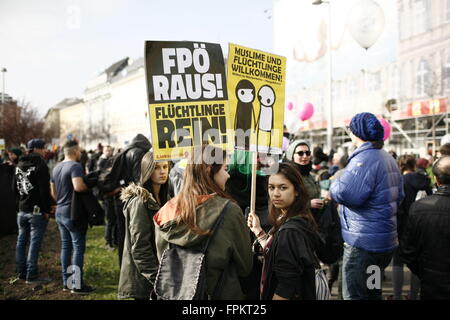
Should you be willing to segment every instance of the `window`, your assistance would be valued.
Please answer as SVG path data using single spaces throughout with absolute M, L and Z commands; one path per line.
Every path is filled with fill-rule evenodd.
M 353 79 L 351 79 L 349 83 L 348 92 L 348 94 L 350 97 L 357 94 L 356 81 Z
M 447 0 L 446 3 L 446 21 L 450 21 L 450 0 Z
M 388 74 L 388 87 L 387 89 L 388 93 L 388 97 L 389 99 L 394 98 L 398 98 L 399 94 L 399 85 L 398 72 L 398 68 L 395 64 L 392 69 Z
M 338 98 L 340 95 L 340 82 L 338 81 L 334 82 L 333 81 L 332 94 L 334 98 Z
M 426 9 L 425 5 L 426 5 L 424 0 L 415 0 L 413 4 L 413 31 L 414 35 L 422 33 L 426 31 Z
M 392 72 L 392 94 L 391 98 L 398 98 L 399 96 L 399 89 L 400 85 L 399 80 L 399 75 L 397 66 L 395 66 Z
M 449 89 L 450 89 L 450 54 L 447 58 L 446 64 L 445 67 L 445 72 L 446 84 L 446 88 Z
M 380 72 L 379 72 L 372 74 L 368 74 L 368 90 L 369 92 L 373 92 L 379 90 L 380 86 Z
M 427 61 L 422 59 L 419 64 L 416 77 L 416 93 L 418 96 L 422 96 L 426 94 L 426 88 L 428 84 L 429 86 L 430 74 L 430 69 L 429 65 Z

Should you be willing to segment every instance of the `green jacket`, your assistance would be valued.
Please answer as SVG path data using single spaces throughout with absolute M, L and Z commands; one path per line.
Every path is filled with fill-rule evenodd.
M 232 300 L 245 298 L 240 285 L 239 278 L 247 276 L 252 268 L 253 259 L 251 245 L 250 232 L 244 220 L 244 216 L 239 206 L 232 201 L 225 212 L 222 224 L 216 231 L 206 251 L 207 293 L 212 295 L 221 274 L 225 270 L 223 285 L 219 299 L 228 299 Z M 184 224 L 177 224 L 176 219 L 177 215 L 176 198 L 170 201 L 154 216 L 155 228 L 155 236 L 158 258 L 160 258 L 165 249 L 169 248 L 169 242 L 180 246 L 189 247 L 203 243 L 208 235 L 199 235 L 187 229 Z M 196 210 L 197 224 L 203 230 L 210 230 L 213 226 L 220 213 L 228 200 L 218 196 L 198 196 L 198 205 Z
M 314 177 L 310 174 L 306 174 L 308 175 L 302 175 L 303 181 L 305 185 L 307 191 L 310 197 L 310 199 L 319 199 L 321 196 L 321 192 L 319 184 L 315 181 Z
M 156 254 L 156 250 L 154 240 L 154 225 L 152 219 L 155 213 L 159 210 L 159 206 L 152 196 L 146 189 L 131 183 L 127 188 L 122 191 L 121 200 L 125 203 L 123 211 L 125 218 L 125 236 L 122 260 L 118 290 L 118 299 L 132 298 L 143 299 L 149 299 L 154 283 L 158 269 L 159 263 Z

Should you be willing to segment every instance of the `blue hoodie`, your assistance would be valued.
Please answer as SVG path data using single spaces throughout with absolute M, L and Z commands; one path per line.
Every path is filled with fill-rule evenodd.
M 340 205 L 340 215 L 343 240 L 350 245 L 371 252 L 388 252 L 398 247 L 396 211 L 404 196 L 403 185 L 403 179 L 394 158 L 385 151 L 374 147 L 369 141 L 357 148 L 349 158 L 349 162 L 342 175 L 331 184 L 330 191 L 332 198 Z

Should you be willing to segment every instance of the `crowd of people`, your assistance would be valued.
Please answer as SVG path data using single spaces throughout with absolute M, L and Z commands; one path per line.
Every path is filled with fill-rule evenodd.
M 39 139 L 28 141 L 27 150 L 9 149 L 8 166 L 14 167 L 13 187 L 18 196 L 16 264 L 18 277 L 28 283 L 49 282 L 39 276 L 38 256 L 49 218 L 54 216 L 60 232 L 61 252 L 62 289 L 77 294 L 88 294 L 96 289 L 85 283 L 83 266 L 87 232 L 94 205 L 87 210 L 85 220 L 75 219 L 80 203 L 101 203 L 105 218 L 105 246 L 107 250 L 117 250 L 121 276 L 118 285 L 118 299 L 131 298 L 141 300 L 156 299 L 161 296 L 154 290 L 164 253 L 171 247 L 199 248 L 208 242 L 205 258 L 207 296 L 213 299 L 281 300 L 302 299 L 311 300 L 320 299 L 317 282 L 318 271 L 325 266 L 328 290 L 338 283 L 339 298 L 346 300 L 382 299 L 383 270 L 392 262 L 393 300 L 405 299 L 403 288 L 405 264 L 411 271 L 411 287 L 406 299 L 450 299 L 450 149 L 450 144 L 442 145 L 438 157 L 420 158 L 409 154 L 398 156 L 383 150 L 384 128 L 373 114 L 365 112 L 354 116 L 346 129 L 355 148 L 349 155 L 340 150 L 326 155 L 320 147 L 312 148 L 308 141 L 292 139 L 279 162 L 271 163 L 271 174 L 257 171 L 255 209 L 250 211 L 251 171 L 250 152 L 236 150 L 232 155 L 221 149 L 207 145 L 177 162 L 155 160 L 150 141 L 139 133 L 128 146 L 115 152 L 111 146 L 98 146 L 96 151 L 83 156 L 79 143 L 74 140 L 65 142 L 57 162 L 50 171 L 45 156 L 45 142 Z M 330 245 L 321 217 L 330 210 L 338 216 L 341 255 L 331 261 L 324 258 L 324 248 Z M 106 188 L 105 179 L 113 179 L 112 187 Z M 372 284 L 372 269 L 378 277 Z

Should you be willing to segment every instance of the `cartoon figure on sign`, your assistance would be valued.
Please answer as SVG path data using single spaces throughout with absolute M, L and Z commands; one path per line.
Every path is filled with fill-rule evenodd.
M 267 153 L 270 153 L 271 141 L 272 132 L 274 123 L 274 115 L 273 106 L 276 99 L 275 92 L 271 86 L 267 85 L 263 85 L 258 92 L 258 99 L 260 103 L 260 109 L 257 121 L 255 125 L 256 135 L 257 133 L 256 143 L 257 149 L 259 144 L 259 132 L 262 131 L 268 133 L 269 136 L 268 149 Z
M 244 131 L 236 133 L 236 146 L 242 147 L 242 138 L 245 133 L 245 149 L 249 148 L 250 139 L 248 130 L 252 129 L 252 115 L 253 117 L 253 123 L 256 123 L 255 114 L 253 107 L 253 102 L 256 94 L 254 85 L 250 81 L 246 80 L 240 80 L 237 85 L 235 90 L 236 96 L 238 100 L 234 124 L 234 128 L 235 132 L 239 129 Z

